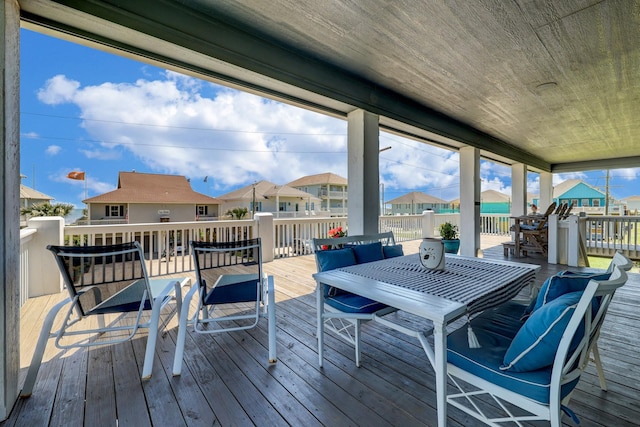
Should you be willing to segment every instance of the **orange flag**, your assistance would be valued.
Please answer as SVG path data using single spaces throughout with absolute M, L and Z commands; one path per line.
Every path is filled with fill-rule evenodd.
M 84 180 L 85 178 L 85 172 L 73 171 L 74 172 L 70 172 L 67 176 L 69 179 L 80 180 Z

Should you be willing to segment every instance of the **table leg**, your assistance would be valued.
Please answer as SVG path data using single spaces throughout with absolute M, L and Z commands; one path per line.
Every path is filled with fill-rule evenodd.
M 438 425 L 440 427 L 446 427 L 447 423 L 447 366 L 446 341 L 447 337 L 446 330 L 446 325 L 434 322 L 434 340 L 435 364 L 434 368 L 436 379 L 436 397 L 437 403 Z
M 520 223 L 518 219 L 516 219 L 515 222 L 515 240 L 514 257 L 518 257 L 518 259 L 521 255 L 520 244 Z
M 324 308 L 324 303 L 323 284 L 318 282 L 316 288 L 317 319 L 317 330 L 318 352 L 319 366 L 322 367 L 323 365 L 324 329 L 324 320 L 323 316 Z

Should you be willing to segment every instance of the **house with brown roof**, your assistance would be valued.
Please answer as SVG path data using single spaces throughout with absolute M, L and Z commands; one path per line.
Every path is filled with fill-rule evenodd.
M 189 182 L 184 176 L 133 172 L 119 172 L 117 189 L 88 199 L 84 200 L 88 207 L 88 216 L 90 223 L 144 223 L 167 222 L 181 222 L 199 220 L 212 220 L 218 218 L 221 201 L 215 198 L 193 191 Z
M 319 174 L 302 177 L 287 184 L 289 186 L 313 195 L 321 200 L 319 207 L 315 212 L 319 211 L 327 214 L 331 216 L 346 216 L 348 204 L 347 200 L 348 179 L 332 173 L 322 173 Z
M 320 199 L 310 194 L 295 188 L 285 185 L 278 185 L 268 181 L 264 180 L 251 184 L 218 197 L 222 202 L 220 212 L 224 213 L 235 208 L 247 208 L 250 214 L 254 212 L 272 212 L 276 218 L 298 217 L 315 215 L 316 206 L 320 205 Z
M 415 192 L 410 192 L 399 197 L 386 202 L 386 204 L 391 204 L 391 215 L 412 215 L 419 214 L 426 210 L 433 210 L 436 214 L 448 209 L 449 209 L 449 202 L 422 192 L 414 191 Z
M 46 202 L 51 202 L 54 198 L 27 186 L 20 184 L 20 209 L 28 208 L 35 205 Z M 27 215 L 20 215 L 20 226 L 22 227 L 26 226 L 27 222 Z

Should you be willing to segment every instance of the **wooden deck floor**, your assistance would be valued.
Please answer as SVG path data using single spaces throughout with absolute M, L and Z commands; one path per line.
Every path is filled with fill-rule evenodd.
M 164 337 L 159 338 L 152 378 L 144 382 L 140 380 L 146 337 L 144 332 L 131 342 L 79 351 L 60 353 L 50 342 L 32 397 L 18 401 L 9 418 L 1 426 L 248 426 L 252 425 L 267 426 L 432 426 L 436 424 L 434 381 L 433 372 L 418 342 L 377 325 L 364 326 L 362 368 L 355 368 L 352 348 L 328 333 L 325 365 L 322 370 L 317 366 L 314 284 L 311 275 L 316 269 L 313 255 L 278 260 L 264 265 L 267 272 L 274 275 L 276 287 L 278 363 L 268 364 L 266 321 L 262 320 L 257 329 L 214 336 L 188 335 L 182 377 L 172 377 L 171 372 L 177 329 L 175 317 L 171 322 Z M 600 390 L 595 370 L 591 366 L 581 380 L 570 406 L 580 418 L 582 426 L 640 426 L 640 356 L 637 351 L 640 340 L 640 275 L 632 274 L 627 285 L 617 293 L 604 326 L 599 344 L 609 388 L 608 393 Z M 65 295 L 31 299 L 22 310 L 21 374 L 25 376 L 42 320 L 51 305 Z M 449 406 L 449 425 L 470 427 L 481 424 Z M 535 256 L 522 261 L 543 265 L 538 281 L 560 269 Z M 485 248 L 484 257 L 503 259 L 502 246 Z M 419 242 L 405 242 L 405 253 L 415 252 Z M 565 417 L 565 425 L 574 425 Z

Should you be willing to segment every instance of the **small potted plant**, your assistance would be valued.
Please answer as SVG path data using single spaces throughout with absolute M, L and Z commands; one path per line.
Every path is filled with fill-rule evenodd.
M 453 224 L 449 222 L 445 222 L 440 225 L 439 229 L 441 237 L 443 241 L 444 247 L 446 253 L 457 253 L 459 249 L 460 243 L 458 236 L 458 226 Z

